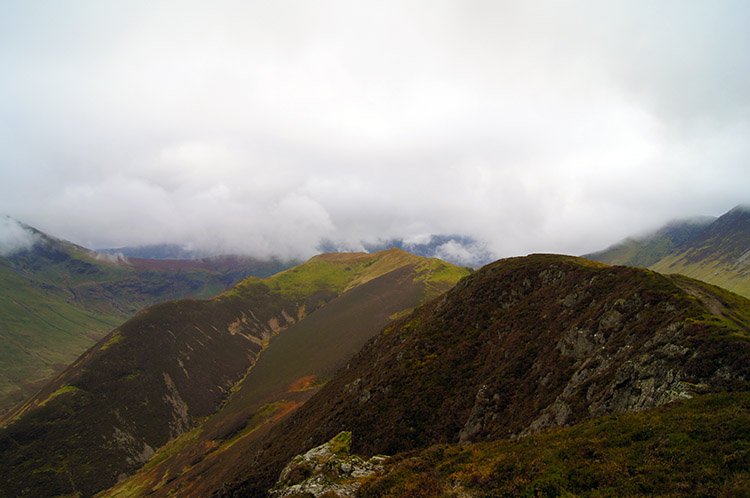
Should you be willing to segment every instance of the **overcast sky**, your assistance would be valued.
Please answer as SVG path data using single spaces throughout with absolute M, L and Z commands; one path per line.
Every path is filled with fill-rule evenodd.
M 310 256 L 323 238 L 356 250 L 360 242 L 394 237 L 419 238 L 429 233 L 474 236 L 499 257 L 539 252 L 584 253 L 678 217 L 719 214 L 750 200 L 750 2 L 738 1 L 372 1 L 49 1 L 0 1 L 0 212 L 57 236 L 94 248 L 172 242 L 259 255 Z

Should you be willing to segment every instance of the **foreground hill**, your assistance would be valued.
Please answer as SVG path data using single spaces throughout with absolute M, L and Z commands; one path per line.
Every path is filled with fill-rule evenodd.
M 278 417 L 300 405 L 315 389 L 309 390 L 341 366 L 396 313 L 402 312 L 449 288 L 468 271 L 436 260 L 427 260 L 395 249 L 374 254 L 336 254 L 319 256 L 302 265 L 265 279 L 249 278 L 219 296 L 206 301 L 188 300 L 165 303 L 149 308 L 113 331 L 35 396 L 7 415 L 0 439 L 0 495 L 47 496 L 79 493 L 86 497 L 125 478 L 153 457 L 164 461 L 166 454 L 154 452 L 170 440 L 182 444 L 199 436 L 204 426 L 208 431 L 203 440 L 211 450 L 224 443 L 224 450 L 236 445 L 238 437 L 254 427 L 249 421 L 257 410 Z
M 517 496 L 644 497 L 747 496 L 750 485 L 750 469 L 748 458 L 750 447 L 750 391 L 705 395 L 637 413 L 612 415 L 588 420 L 569 428 L 546 431 L 520 440 L 505 440 L 465 445 L 438 445 L 423 451 L 401 454 L 390 460 L 382 473 L 367 479 L 358 496 L 377 498 L 407 496 L 433 497 L 446 496 L 480 497 Z
M 0 257 L 0 363 L 0 413 L 34 393 L 47 381 L 57 374 L 108 332 L 143 308 L 159 302 L 187 297 L 204 298 L 217 294 L 247 276 L 266 277 L 291 265 L 276 261 L 264 261 L 243 257 L 230 256 L 188 261 L 158 261 L 107 256 L 46 235 L 30 227 L 13 222 L 34 241 L 33 245 Z
M 636 412 L 712 392 L 733 392 L 750 388 L 750 304 L 746 299 L 701 282 L 628 267 L 612 267 L 572 257 L 539 255 L 503 260 L 487 266 L 463 280 L 446 295 L 415 310 L 377 335 L 326 386 L 264 440 L 259 449 L 245 456 L 255 462 L 246 476 L 220 492 L 220 496 L 263 496 L 274 485 L 282 468 L 293 456 L 325 442 L 343 430 L 352 432 L 352 451 L 366 456 L 426 449 L 436 444 L 461 444 L 523 438 L 554 427 L 569 426 L 609 414 Z M 399 496 L 437 496 L 416 490 Z M 574 457 L 597 459 L 595 454 Z
M 583 256 L 607 264 L 646 267 L 664 273 L 678 273 L 723 287 L 746 297 L 750 297 L 750 208 L 738 206 L 717 219 L 703 218 L 671 223 L 654 233 L 644 237 L 629 238 L 603 251 Z

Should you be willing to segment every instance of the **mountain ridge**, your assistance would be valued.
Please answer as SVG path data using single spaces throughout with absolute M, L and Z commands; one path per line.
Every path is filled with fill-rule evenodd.
M 439 444 L 453 444 L 521 437 L 611 413 L 639 411 L 703 393 L 747 389 L 750 376 L 750 306 L 747 300 L 718 288 L 683 277 L 667 277 L 651 271 L 625 267 L 613 267 L 573 257 L 538 255 L 498 261 L 463 279 L 443 297 L 417 308 L 414 313 L 393 323 L 373 339 L 341 371 L 266 440 L 252 473 L 218 496 L 264 496 L 290 458 L 324 442 L 343 430 L 353 432 L 352 451 L 360 455 L 395 454 Z M 714 298 L 733 318 L 714 314 L 707 303 Z M 696 288 L 711 299 L 702 300 L 685 292 L 681 287 Z
M 314 258 L 304 264 L 262 280 L 251 277 L 208 301 L 185 300 L 162 303 L 147 309 L 108 335 L 42 391 L 5 417 L 5 428 L 0 435 L 3 480 L 0 489 L 16 494 L 21 486 L 31 487 L 33 496 L 70 492 L 73 481 L 77 492 L 89 495 L 126 477 L 150 458 L 160 446 L 186 433 L 242 390 L 232 394 L 258 360 L 261 350 L 279 349 L 271 339 L 324 310 L 328 304 L 365 288 L 374 293 L 373 304 L 382 309 L 387 293 L 407 286 L 393 284 L 396 277 L 412 282 L 407 301 L 393 293 L 392 303 L 381 314 L 380 323 L 410 302 L 415 305 L 431 292 L 417 277 L 424 259 L 398 250 L 375 254 Z M 228 421 L 215 437 L 222 441 L 244 427 L 242 414 Z M 58 469 L 49 469 L 29 480 L 33 468 L 55 460 L 64 461 L 68 476 Z M 355 345 L 334 354 L 346 358 L 359 347 Z M 372 319 L 362 316 L 354 326 L 360 329 Z M 453 267 L 457 275 L 466 272 Z M 322 329 L 329 330 L 330 319 Z M 76 434 L 75 442 L 70 440 L 70 434 Z

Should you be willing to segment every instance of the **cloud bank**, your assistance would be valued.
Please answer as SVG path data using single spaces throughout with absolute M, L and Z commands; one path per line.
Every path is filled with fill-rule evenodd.
M 16 221 L 6 216 L 0 216 L 0 256 L 4 257 L 12 255 L 26 249 L 30 249 L 39 239 L 37 235 Z
M 0 211 L 89 248 L 173 242 L 210 250 L 302 257 L 314 254 L 323 239 L 351 249 L 391 238 L 407 239 L 420 234 L 461 234 L 475 238 L 497 257 L 545 251 L 579 254 L 599 249 L 633 232 L 692 214 L 718 215 L 747 199 L 750 180 L 750 61 L 745 52 L 750 43 L 750 4 L 743 1 L 488 2 L 435 1 L 359 3 L 340 1 L 304 2 L 131 2 L 21 3 L 0 5 L 0 63 L 6 70 L 0 85 Z

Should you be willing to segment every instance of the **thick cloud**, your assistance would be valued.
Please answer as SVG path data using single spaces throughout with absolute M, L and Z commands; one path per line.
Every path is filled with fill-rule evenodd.
M 16 221 L 6 216 L 0 216 L 0 256 L 7 256 L 12 255 L 22 250 L 31 248 L 38 240 L 38 236 L 34 233 Z
M 696 214 L 717 215 L 746 200 L 750 183 L 750 63 L 745 52 L 750 43 L 750 8 L 745 1 L 631 1 L 609 2 L 386 1 L 365 5 L 355 2 L 145 2 L 7 3 L 0 7 L 0 63 L 5 69 L 0 85 L 0 211 L 83 245 L 98 247 L 170 242 L 263 255 L 304 256 L 314 253 L 322 238 L 352 249 L 384 239 L 435 233 L 472 235 L 498 257 L 540 251 L 582 253 L 599 249 L 624 236 L 673 218 Z

